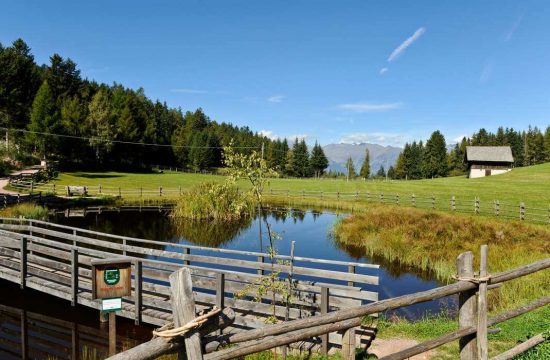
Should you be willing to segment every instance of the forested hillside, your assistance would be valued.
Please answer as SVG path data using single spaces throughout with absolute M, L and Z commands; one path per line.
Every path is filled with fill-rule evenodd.
M 221 166 L 221 147 L 227 145 L 232 138 L 235 146 L 244 152 L 253 148 L 260 149 L 262 143 L 270 144 L 270 140 L 252 131 L 247 127 L 237 127 L 230 124 L 212 121 L 201 109 L 184 112 L 180 109 L 171 108 L 161 101 L 148 99 L 143 89 L 133 90 L 118 84 L 108 85 L 82 78 L 75 62 L 56 54 L 52 55 L 48 65 L 40 65 L 36 63 L 29 47 L 23 40 L 18 39 L 9 47 L 0 46 L 0 121 L 9 146 L 9 156 L 13 159 L 23 159 L 29 154 L 41 159 L 58 160 L 63 168 L 119 168 L 134 169 L 145 168 L 154 164 L 183 166 L 196 171 Z

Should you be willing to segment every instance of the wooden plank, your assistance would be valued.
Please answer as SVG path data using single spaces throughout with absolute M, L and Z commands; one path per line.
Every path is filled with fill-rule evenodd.
M 141 320 L 142 300 L 143 274 L 142 265 L 142 261 L 134 261 L 134 293 L 135 315 L 135 324 L 138 326 Z
M 477 320 L 477 314 L 476 291 L 475 286 L 473 289 L 462 292 L 459 295 L 459 328 L 467 328 L 475 325 Z M 460 360 L 477 360 L 477 344 L 475 334 L 471 334 L 461 338 L 459 342 L 460 350 Z M 473 265 L 473 256 L 472 252 L 466 252 L 459 255 L 457 259 L 457 271 L 459 279 L 462 278 L 471 278 L 474 276 Z
M 321 293 L 321 308 L 320 310 L 322 315 L 324 315 L 328 313 L 329 307 L 329 289 L 325 287 L 323 287 Z M 322 349 L 321 351 L 324 356 L 328 356 L 328 333 L 326 333 L 321 335 L 322 345 Z
M 20 289 L 24 289 L 26 285 L 27 269 L 27 239 L 28 238 L 24 237 L 21 239 L 20 248 Z
M 71 305 L 75 307 L 78 302 L 79 275 L 78 270 L 79 269 L 78 262 L 78 249 L 74 247 L 71 251 L 71 295 L 72 293 Z
M 477 335 L 477 340 L 479 359 L 482 360 L 488 360 L 487 318 L 487 291 L 488 293 L 487 285 L 487 281 L 481 281 L 479 285 L 478 298 L 478 302 Z M 481 245 L 480 270 L 479 275 L 481 279 L 485 278 L 487 275 L 488 251 L 487 245 Z
M 172 295 L 171 299 L 172 303 L 173 314 L 175 327 L 181 327 L 196 317 L 195 304 L 192 287 L 191 274 L 190 270 L 184 267 L 170 276 L 170 280 Z M 202 352 L 200 334 L 195 330 L 184 335 L 184 339 L 186 350 L 186 358 L 189 360 L 202 360 Z M 178 357 L 181 357 L 181 352 Z

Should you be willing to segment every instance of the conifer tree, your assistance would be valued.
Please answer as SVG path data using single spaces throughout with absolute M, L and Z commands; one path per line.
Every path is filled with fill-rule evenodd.
M 60 128 L 59 114 L 56 108 L 54 99 L 48 83 L 45 80 L 39 89 L 33 102 L 31 114 L 31 120 L 28 128 L 33 133 L 29 133 L 27 139 L 39 150 L 41 157 L 45 159 L 49 152 L 53 150 L 58 141 L 56 137 L 45 135 L 44 133 L 51 133 L 55 134 Z
M 360 176 L 365 179 L 369 178 L 370 174 L 370 156 L 368 148 L 365 151 L 365 158 L 361 167 L 360 172 Z
M 319 177 L 324 174 L 325 170 L 329 164 L 328 160 L 321 146 L 316 142 L 312 150 L 310 161 L 310 165 L 315 177 Z
M 440 131 L 434 131 L 430 138 L 426 143 L 423 159 L 424 172 L 424 176 L 429 178 L 432 177 L 444 177 L 448 175 L 447 156 L 447 152 L 445 140 Z
M 346 165 L 346 172 L 347 178 L 348 180 L 353 179 L 356 177 L 356 173 L 354 164 L 352 159 L 351 156 L 347 158 Z

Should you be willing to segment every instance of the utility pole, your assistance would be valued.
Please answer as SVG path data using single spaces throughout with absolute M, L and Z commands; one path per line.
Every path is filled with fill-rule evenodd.
M 261 147 L 261 157 L 263 161 L 264 157 L 264 149 L 265 148 L 264 144 L 265 146 L 264 142 L 262 142 Z

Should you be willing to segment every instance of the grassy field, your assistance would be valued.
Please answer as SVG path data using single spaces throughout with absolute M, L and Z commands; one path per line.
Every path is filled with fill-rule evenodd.
M 289 190 L 296 193 L 301 191 L 346 192 L 357 192 L 364 193 L 368 191 L 374 194 L 384 193 L 388 195 L 399 193 L 404 201 L 410 201 L 410 195 L 414 193 L 417 197 L 429 197 L 433 195 L 446 201 L 453 195 L 459 200 L 473 200 L 476 196 L 480 198 L 483 205 L 497 199 L 502 202 L 516 205 L 523 200 L 527 207 L 535 207 L 543 209 L 547 209 L 550 204 L 550 163 L 524 168 L 518 168 L 507 174 L 477 179 L 468 179 L 464 177 L 455 177 L 408 181 L 354 180 L 349 182 L 342 179 L 290 179 L 282 178 L 270 180 L 269 187 L 275 190 Z M 101 184 L 104 188 L 113 188 L 132 189 L 137 192 L 140 188 L 147 190 L 158 191 L 160 185 L 165 189 L 176 189 L 180 187 L 187 189 L 199 183 L 207 181 L 219 182 L 224 180 L 222 176 L 170 172 L 160 173 L 127 173 L 109 172 L 103 173 L 81 172 L 61 173 L 55 183 L 61 186 L 68 185 L 76 185 L 97 186 Z

